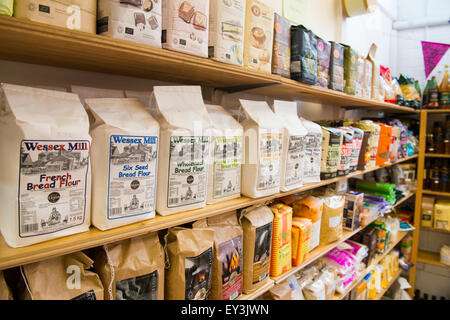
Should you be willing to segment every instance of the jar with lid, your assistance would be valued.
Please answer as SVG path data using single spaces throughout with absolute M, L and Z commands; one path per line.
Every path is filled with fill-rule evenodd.
M 434 160 L 431 167 L 430 178 L 431 178 L 430 183 L 430 189 L 433 191 L 440 191 L 440 173 L 441 163 L 440 159 L 438 160 Z
M 428 133 L 426 136 L 426 152 L 429 153 L 433 153 L 435 152 L 434 141 L 434 137 L 433 133 Z
M 442 127 L 442 122 L 435 122 L 434 124 L 434 128 L 433 132 L 434 136 L 434 140 L 435 144 L 434 143 L 435 152 L 440 154 L 444 153 L 444 131 Z

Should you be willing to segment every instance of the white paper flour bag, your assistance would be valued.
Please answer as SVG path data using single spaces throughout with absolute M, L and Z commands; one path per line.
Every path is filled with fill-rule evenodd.
M 90 133 L 92 138 L 91 155 L 92 170 L 92 224 L 100 230 L 105 230 L 155 217 L 155 207 L 159 125 L 136 99 L 118 98 L 102 99 L 86 99 L 85 104 L 86 108 L 91 115 L 91 129 Z
M 208 167 L 210 156 L 210 140 L 209 131 L 211 127 L 211 122 L 205 106 L 199 86 L 155 86 L 152 98 L 152 108 L 156 106 L 157 110 L 157 118 L 161 128 L 158 161 L 159 165 L 158 172 L 157 199 L 156 209 L 157 213 L 164 216 L 182 211 L 200 208 L 206 206 L 206 201 L 208 174 Z
M 76 94 L 67 93 L 7 84 L 0 84 L 0 148 L 4 150 L 0 164 L 0 197 L 3 211 L 0 215 L 0 229 L 7 243 L 12 247 L 21 247 L 48 240 L 81 232 L 87 231 L 90 225 L 90 181 L 91 177 L 89 153 L 91 142 L 88 116 Z
M 208 180 L 207 204 L 215 203 L 240 197 L 241 174 L 242 152 L 243 128 L 223 107 L 216 105 L 206 105 L 212 123 L 211 136 L 211 160 L 209 165 Z
M 303 183 L 313 183 L 320 182 L 321 157 L 322 151 L 322 131 L 321 126 L 311 121 L 307 120 L 303 118 L 300 118 L 302 122 L 303 126 L 307 131 L 305 149 L 304 166 L 303 179 Z
M 84 105 L 86 99 L 93 98 L 125 98 L 125 94 L 123 90 L 109 89 L 91 87 L 83 86 L 71 85 L 70 92 L 77 94 Z
M 302 122 L 298 117 L 297 112 L 297 103 L 288 101 L 275 100 L 273 106 L 274 111 L 281 119 L 284 125 L 283 142 L 282 155 L 280 189 L 280 191 L 288 191 L 302 186 L 303 182 L 304 160 L 305 150 L 305 141 L 307 130 L 303 127 Z
M 247 117 L 241 124 L 244 129 L 244 160 L 242 166 L 241 193 L 252 198 L 256 198 L 280 192 L 281 162 L 284 125 L 279 117 L 273 113 L 268 104 L 264 101 L 253 101 L 240 99 L 240 103 Z

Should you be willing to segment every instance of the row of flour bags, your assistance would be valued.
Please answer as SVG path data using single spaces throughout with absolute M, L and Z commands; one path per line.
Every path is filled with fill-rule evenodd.
M 253 198 L 265 196 L 297 188 L 305 182 L 320 182 L 320 168 L 322 133 L 320 126 L 297 116 L 296 102 L 275 101 L 272 109 L 265 101 L 239 100 L 245 118 L 240 123 L 222 107 L 217 105 L 204 105 L 200 86 L 155 86 L 149 102 L 155 111 L 154 116 L 135 98 L 98 98 L 84 99 L 84 106 L 77 94 L 8 84 L 0 84 L 0 147 L 3 151 L 0 164 L 0 195 L 3 211 L 0 215 L 0 231 L 10 247 L 20 247 L 88 230 L 91 223 L 101 231 L 152 218 L 156 212 L 163 216 L 197 208 L 243 195 Z

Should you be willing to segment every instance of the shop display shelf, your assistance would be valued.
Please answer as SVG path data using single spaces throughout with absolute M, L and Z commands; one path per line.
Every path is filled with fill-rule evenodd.
M 251 293 L 247 294 L 243 294 L 236 299 L 237 300 L 254 300 L 258 298 L 263 294 L 269 290 L 274 286 L 274 282 L 272 279 L 268 279 L 270 280 L 264 285 L 260 288 Z
M 443 229 L 439 229 L 432 227 L 425 227 L 421 226 L 420 229 L 422 231 L 429 231 L 441 233 L 445 233 L 450 234 L 450 231 L 448 230 Z
M 450 109 L 424 109 L 420 110 L 423 111 L 429 114 L 447 113 L 450 113 Z
M 382 291 L 376 294 L 376 296 L 372 299 L 368 299 L 371 300 L 381 300 L 384 295 L 398 278 L 399 278 L 402 272 L 402 269 L 399 269 L 393 276 L 391 281 L 389 283 L 387 287 L 382 289 Z
M 443 154 L 431 153 L 427 153 L 426 152 L 425 157 L 438 158 L 450 158 L 450 154 Z
M 395 248 L 400 241 L 409 233 L 407 232 L 399 232 L 396 239 L 392 242 L 386 250 L 386 251 L 381 254 L 378 254 L 358 279 L 357 279 L 347 288 L 343 294 L 336 294 L 333 300 L 341 300 L 345 298 L 362 280 L 372 269 L 375 265 L 379 264 L 380 261 Z
M 427 190 L 423 190 L 422 193 L 425 194 L 440 196 L 450 197 L 450 193 L 446 192 L 442 192 Z
M 3 237 L 0 237 L 0 270 L 34 262 L 41 261 L 50 258 L 126 239 L 191 222 L 201 219 L 218 215 L 257 204 L 266 203 L 275 199 L 313 189 L 350 178 L 379 169 L 381 167 L 376 167 L 363 171 L 357 171 L 345 176 L 306 185 L 300 188 L 260 198 L 253 199 L 245 197 L 242 197 L 207 206 L 200 209 L 186 211 L 164 217 L 157 215 L 152 219 L 104 231 L 91 227 L 89 231 L 44 242 L 20 248 L 12 248 L 7 245 Z M 415 159 L 418 156 L 414 155 L 400 160 L 397 163 Z
M 416 191 L 411 191 L 409 192 L 402 198 L 393 205 L 393 208 L 397 208 L 398 207 L 402 204 L 403 204 L 409 199 L 416 194 Z
M 418 253 L 417 261 L 420 262 L 434 265 L 447 268 L 450 268 L 450 266 L 445 264 L 440 261 L 440 253 L 433 252 L 421 250 L 419 250 Z
M 117 39 L 30 21 L 30 20 L 4 16 L 0 16 L 0 59 L 66 68 L 136 77 L 194 85 L 202 85 L 232 92 L 249 90 L 253 92 L 273 97 L 323 103 L 338 107 L 359 107 L 395 113 L 410 113 L 415 114 L 419 111 L 412 108 L 354 96 L 324 88 L 304 84 L 276 75 L 257 72 L 241 67 L 219 62 L 209 59 L 149 46 L 125 40 Z

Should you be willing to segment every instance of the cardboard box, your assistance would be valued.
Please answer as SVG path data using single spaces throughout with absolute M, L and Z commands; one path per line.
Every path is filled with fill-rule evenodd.
M 95 34 L 96 32 L 96 24 L 97 2 L 96 0 L 67 0 L 63 2 L 62 1 L 42 0 L 21 0 L 14 3 L 14 16 L 20 18 L 26 18 L 33 21 L 57 26 L 74 30 L 78 30 Z
M 448 200 L 438 200 L 435 205 L 434 208 L 434 228 L 439 229 L 450 231 L 450 201 Z
M 208 57 L 208 39 L 209 17 L 209 0 L 191 0 L 187 1 L 179 0 L 164 0 L 162 3 L 162 12 L 163 16 L 162 27 L 162 44 L 163 48 L 186 53 L 203 57 Z
M 161 1 L 147 0 L 130 1 L 114 0 L 98 0 L 98 9 L 97 20 L 98 34 L 116 38 L 128 40 L 157 47 L 161 47 L 161 31 L 162 27 L 161 6 Z
M 363 205 L 364 193 L 360 192 L 352 191 L 347 192 L 349 193 L 345 193 L 345 205 L 343 215 L 343 228 L 349 230 L 357 230 L 360 226 L 360 216 L 362 211 Z
M 245 13 L 245 0 L 210 0 L 209 35 L 209 48 L 208 56 L 213 59 L 223 62 L 242 66 L 243 64 Z

